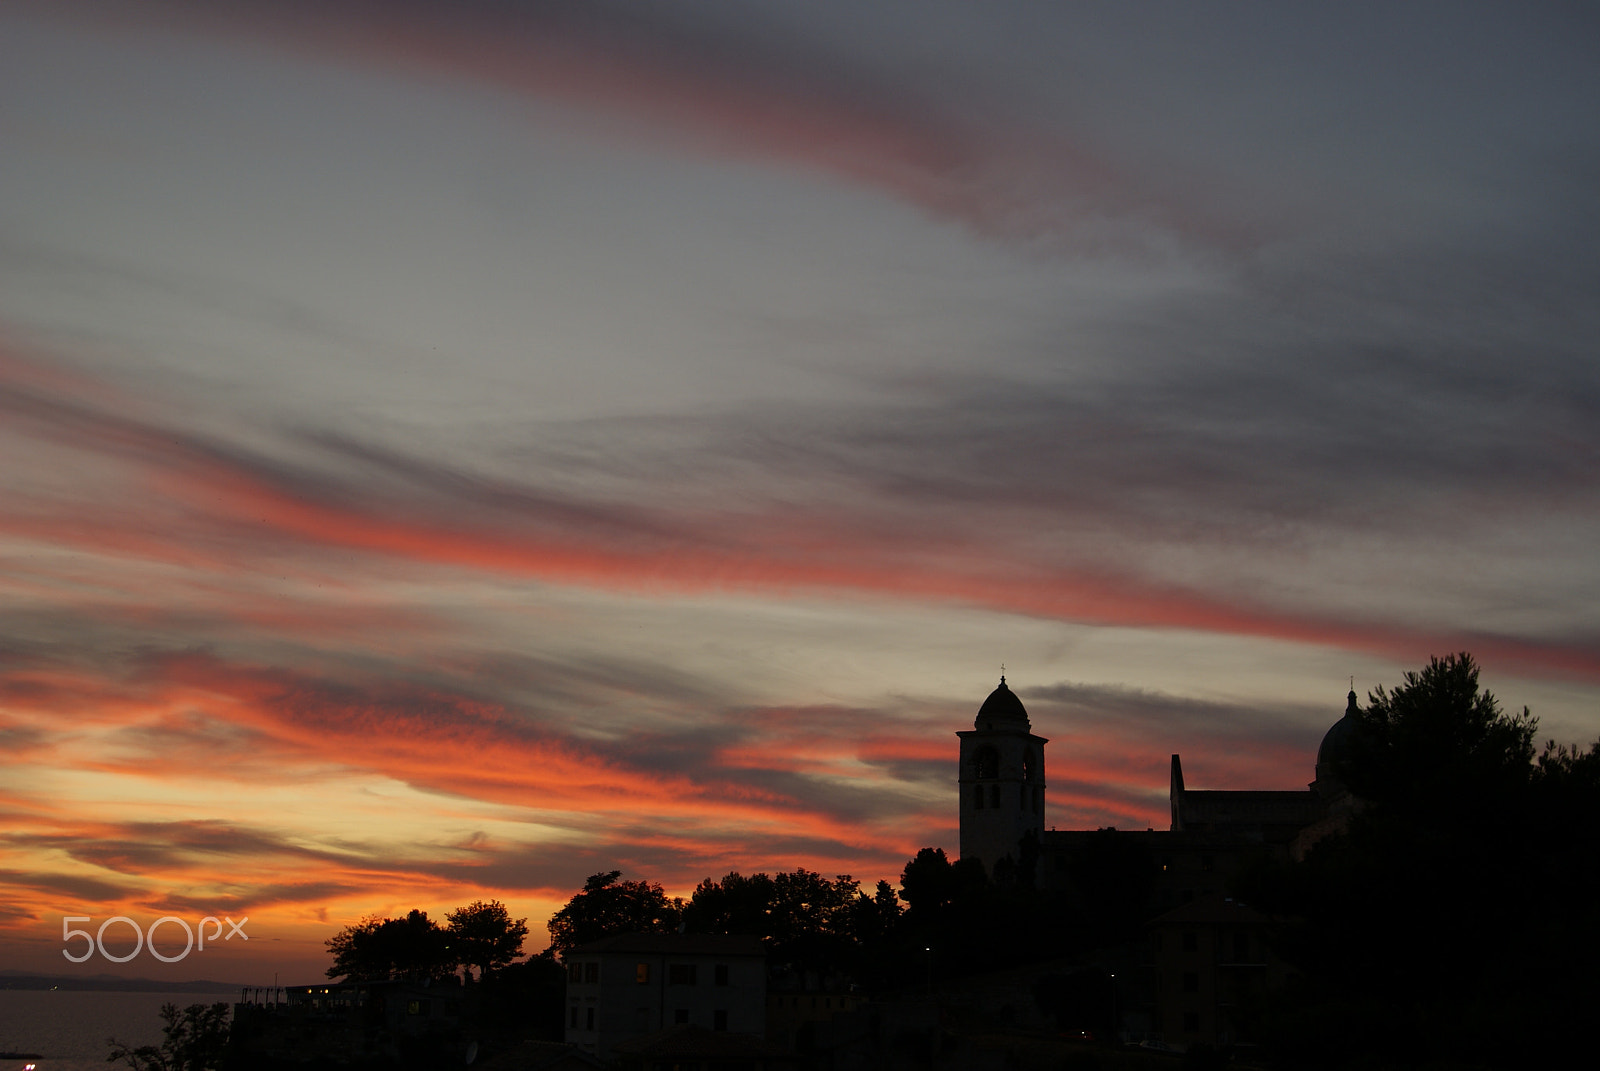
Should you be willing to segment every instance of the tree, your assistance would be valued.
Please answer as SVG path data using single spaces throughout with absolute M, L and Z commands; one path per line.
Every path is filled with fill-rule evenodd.
M 1406 672 L 1403 684 L 1388 692 L 1380 685 L 1370 693 L 1367 707 L 1360 711 L 1348 754 L 1336 762 L 1336 773 L 1356 796 L 1374 806 L 1404 813 L 1425 821 L 1448 821 L 1486 799 L 1499 808 L 1506 792 L 1516 792 L 1531 776 L 1537 722 L 1525 707 L 1519 716 L 1503 714 L 1493 693 L 1479 689 L 1479 668 L 1469 653 L 1434 657 L 1421 672 Z
M 902 869 L 900 897 L 907 903 L 910 920 L 919 926 L 940 925 L 955 905 L 969 903 L 982 894 L 988 882 L 981 864 L 971 859 L 964 859 L 951 863 L 942 848 L 922 848 Z
M 131 1047 L 112 1038 L 107 1041 L 111 1049 L 108 1061 L 123 1061 L 136 1071 L 212 1071 L 221 1066 L 229 1035 L 229 1006 L 225 1003 L 191 1005 L 181 1010 L 173 1003 L 163 1005 L 160 1014 L 164 1024 L 162 1044 Z
M 479 900 L 450 912 L 447 916 L 448 925 L 446 930 L 452 952 L 461 963 L 479 967 L 480 978 L 485 977 L 493 970 L 505 967 L 521 955 L 523 941 L 528 931 L 525 918 L 512 920 L 505 906 L 497 900 L 485 901 Z
M 741 934 L 762 937 L 772 966 L 785 966 L 793 970 L 857 976 L 863 969 L 865 959 L 880 958 L 901 912 L 893 888 L 880 880 L 874 896 L 861 891 L 860 883 L 850 875 L 838 875 L 831 879 L 802 868 L 774 875 L 729 873 L 720 880 L 703 879 L 684 908 L 685 927 L 696 933 Z
M 1509 716 L 1480 684 L 1477 664 L 1464 653 L 1433 659 L 1392 691 L 1374 688 L 1334 772 L 1362 803 L 1345 832 L 1322 839 L 1300 863 L 1267 865 L 1245 878 L 1236 893 L 1279 918 L 1276 948 L 1305 978 L 1264 1012 L 1263 1030 L 1285 1064 L 1309 1067 L 1354 1067 L 1380 1053 L 1383 1066 L 1555 1067 L 1589 1044 L 1583 1028 L 1599 995 L 1593 973 L 1572 951 L 1600 943 L 1600 750 L 1550 746 L 1535 763 L 1533 741 L 1537 723 L 1527 710 Z
M 668 899 L 659 884 L 642 881 L 620 881 L 620 870 L 591 875 L 583 887 L 548 923 L 551 939 L 550 951 L 564 955 L 568 950 L 610 935 L 626 933 L 665 933 L 676 931 L 684 905 L 681 899 Z
M 769 941 L 773 936 L 772 907 L 776 895 L 772 878 L 764 872 L 749 876 L 732 871 L 718 881 L 707 877 L 697 886 L 685 908 L 684 920 L 689 930 L 699 933 L 752 935 Z
M 452 948 L 449 935 L 422 911 L 414 909 L 401 918 L 384 919 L 374 916 L 341 930 L 325 943 L 335 961 L 326 973 L 329 978 L 343 977 L 350 982 L 380 981 L 401 978 L 420 981 L 447 977 L 453 974 L 462 960 Z

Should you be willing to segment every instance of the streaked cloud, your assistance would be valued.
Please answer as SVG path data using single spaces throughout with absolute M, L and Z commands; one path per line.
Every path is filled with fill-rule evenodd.
M 1050 825 L 1159 827 L 1171 752 L 1198 787 L 1297 787 L 1353 673 L 1364 689 L 1445 650 L 1473 650 L 1509 706 L 1533 689 L 1552 723 L 1591 735 L 1600 668 L 1600 373 L 1596 373 L 1596 73 L 1591 16 L 1549 9 L 1111 10 L 876 4 L 191 3 L 21 4 L 0 16 L 0 141 L 0 446 L 0 925 L 12 947 L 54 961 L 55 912 L 245 911 L 313 966 L 331 928 L 364 915 L 497 896 L 540 921 L 591 873 L 619 868 L 685 893 L 705 875 L 799 866 L 877 880 L 926 843 L 954 848 L 953 745 L 1005 659 L 1049 750 Z

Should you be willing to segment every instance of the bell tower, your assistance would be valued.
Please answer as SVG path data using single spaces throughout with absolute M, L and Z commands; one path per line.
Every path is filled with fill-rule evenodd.
M 998 687 L 982 703 L 973 729 L 956 733 L 960 741 L 960 858 L 978 860 L 993 877 L 996 865 L 1009 858 L 1011 865 L 1031 863 L 1025 858 L 1024 843 L 1031 839 L 1035 854 L 1044 832 L 1045 791 L 1044 746 L 1048 741 L 1032 734 L 1029 718 L 1019 698 L 1007 687 L 1003 673 Z

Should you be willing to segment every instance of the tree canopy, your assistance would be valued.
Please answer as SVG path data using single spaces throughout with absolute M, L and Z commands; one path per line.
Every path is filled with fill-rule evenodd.
M 447 931 L 452 949 L 461 963 L 478 967 L 481 977 L 508 965 L 521 955 L 523 942 L 528 932 L 525 918 L 512 920 L 506 907 L 497 900 L 484 901 L 478 900 L 447 914 Z
M 660 884 L 643 881 L 621 881 L 621 870 L 590 875 L 582 889 L 549 920 L 552 953 L 564 954 L 568 950 L 607 936 L 624 933 L 667 933 L 677 930 L 684 904 L 680 898 L 668 899 Z
M 858 965 L 863 950 L 881 945 L 891 934 L 901 911 L 893 889 L 882 880 L 871 895 L 861 890 L 859 881 L 847 874 L 830 878 L 802 868 L 772 876 L 763 873 L 747 876 L 732 871 L 719 880 L 704 879 L 696 889 L 684 910 L 684 923 L 690 932 L 753 935 L 764 939 L 771 962 L 798 970 L 844 970 Z
M 1516 715 L 1505 714 L 1493 694 L 1479 687 L 1479 666 L 1466 652 L 1433 658 L 1421 672 L 1406 672 L 1403 683 L 1390 692 L 1380 685 L 1369 694 L 1368 705 L 1360 711 L 1348 754 L 1335 771 L 1355 795 L 1375 807 L 1401 811 L 1421 820 L 1436 820 L 1426 813 L 1442 807 L 1474 809 L 1480 799 L 1503 807 L 1503 795 L 1527 784 L 1533 772 L 1537 723 L 1526 708 Z
M 448 935 L 423 911 L 414 909 L 401 918 L 381 918 L 374 916 L 341 930 L 325 943 L 335 959 L 326 972 L 329 978 L 344 978 L 351 982 L 380 981 L 403 978 L 417 981 L 451 976 L 459 965 L 460 959 L 452 949 Z
M 1571 952 L 1600 942 L 1600 743 L 1589 749 L 1552 744 L 1535 760 L 1536 721 L 1527 710 L 1509 716 L 1480 684 L 1477 664 L 1464 653 L 1434 659 L 1391 691 L 1374 688 L 1336 773 L 1361 803 L 1345 831 L 1321 840 L 1299 864 L 1270 865 L 1245 878 L 1237 892 L 1280 919 L 1278 951 L 1302 973 L 1302 982 L 1263 1011 L 1265 1032 L 1286 1064 L 1310 1067 L 1350 1067 L 1382 1054 L 1378 1066 L 1550 1066 L 1583 1045 L 1582 1027 L 1600 991 Z
M 355 982 L 397 979 L 424 980 L 448 977 L 464 965 L 476 966 L 482 976 L 507 965 L 520 955 L 527 930 L 526 919 L 512 919 L 504 905 L 497 900 L 477 901 L 447 913 L 448 927 L 441 927 L 423 911 L 414 909 L 399 918 L 372 917 L 342 929 L 325 943 L 335 959 L 326 976 Z

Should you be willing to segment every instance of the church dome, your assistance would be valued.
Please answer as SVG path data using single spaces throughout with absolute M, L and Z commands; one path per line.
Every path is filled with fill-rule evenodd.
M 1333 764 L 1348 757 L 1359 714 L 1356 693 L 1352 690 L 1348 695 L 1347 708 L 1343 717 L 1328 730 L 1319 747 L 1316 762 L 1316 775 L 1319 781 L 1333 776 Z
M 1029 719 L 1021 700 L 1007 687 L 1003 675 L 999 685 L 981 705 L 974 726 L 979 729 L 1008 728 L 1020 728 L 1027 731 L 1030 727 Z

